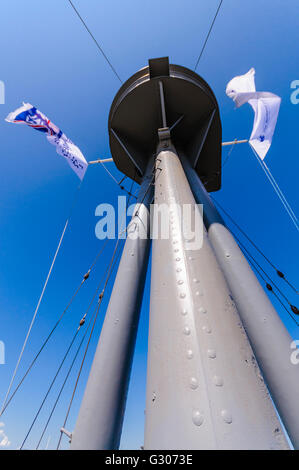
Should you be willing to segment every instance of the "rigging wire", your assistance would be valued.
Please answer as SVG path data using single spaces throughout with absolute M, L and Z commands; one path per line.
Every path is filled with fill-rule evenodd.
M 126 176 L 122 178 L 119 182 L 117 180 L 107 168 L 104 164 L 103 162 L 99 161 L 105 170 L 108 174 L 120 188 L 122 190 L 124 190 L 131 198 L 131 196 L 135 198 L 136 200 L 136 196 L 131 193 L 131 191 L 128 191 L 122 184 L 126 177 Z M 135 167 L 135 171 L 134 180 L 132 181 L 135 181 L 136 175 L 136 169 Z
M 91 265 L 91 266 L 84 276 L 81 282 L 75 291 L 69 302 L 59 318 L 45 340 L 28 367 L 22 378 L 19 382 L 12 394 L 8 398 L 8 395 L 5 403 L 2 408 L 0 415 L 1 416 L 4 412 L 21 386 L 27 376 L 38 358 L 50 339 L 53 334 L 62 320 L 68 310 L 77 296 L 83 285 L 89 277 L 91 272 L 107 244 L 108 240 L 106 240 L 104 244 L 99 251 Z
M 212 22 L 209 30 L 204 43 L 201 51 L 198 58 L 195 66 L 194 70 L 195 72 L 197 68 L 200 60 L 205 48 L 210 35 L 214 25 L 215 21 L 220 10 L 221 6 L 223 2 L 223 0 L 220 0 L 220 2 L 217 9 L 216 13 Z
M 88 340 L 84 353 L 84 354 L 76 380 L 72 395 L 69 404 L 65 419 L 62 428 L 64 429 L 66 425 L 73 401 L 77 388 L 78 384 L 86 357 L 89 347 L 92 336 L 98 316 L 103 297 L 108 283 L 112 272 L 111 270 L 116 253 L 119 243 L 120 239 L 118 238 L 116 243 L 112 257 L 109 264 L 108 271 L 104 286 L 102 291 L 99 296 L 96 312 L 93 323 L 92 328 Z M 60 436 L 59 441 L 57 446 L 57 450 L 59 450 L 63 434 L 63 431 L 60 431 Z
M 89 329 L 89 327 L 94 316 L 90 319 L 90 320 L 89 324 L 81 340 L 77 349 L 74 357 L 69 368 L 63 383 L 60 389 L 57 397 L 51 410 L 50 414 L 44 427 L 36 447 L 36 450 L 38 450 L 51 419 L 58 404 L 60 398 L 68 379 L 70 375 L 77 358 L 83 344 L 85 338 Z
M 59 391 L 58 395 L 49 415 L 48 419 L 44 427 L 36 448 L 38 450 L 49 424 L 55 410 L 59 401 L 65 386 L 70 375 L 77 358 L 90 327 L 96 313 L 96 308 L 94 312 L 90 319 L 86 329 L 80 343 L 79 344 L 74 357 L 71 363 L 66 375 L 63 383 Z M 103 276 L 100 282 L 97 287 L 91 303 L 92 304 L 99 290 L 104 277 Z M 121 249 L 114 263 L 113 270 L 114 270 L 120 255 Z M 85 314 L 86 315 L 87 311 Z
M 299 293 L 298 291 L 290 282 L 285 276 L 283 272 L 278 269 L 256 244 L 239 225 L 231 216 L 214 197 L 210 196 L 213 201 L 220 209 L 230 220 L 246 238 L 251 244 L 270 265 L 276 272 L 278 276 L 282 279 L 291 287 L 293 291 L 297 294 Z
M 298 220 L 296 216 L 290 206 L 282 191 L 280 189 L 278 185 L 270 171 L 264 162 L 263 163 L 253 147 L 251 147 L 255 156 L 264 172 L 266 176 L 273 188 L 280 200 L 289 216 L 293 223 L 298 232 L 299 231 L 299 227 Z
M 100 287 L 100 283 L 102 282 L 104 275 L 98 285 L 98 286 L 90 304 L 87 310 L 84 314 L 79 323 L 79 327 L 78 327 L 74 336 L 68 348 L 66 353 L 61 362 L 47 391 L 37 412 L 32 423 L 26 436 L 21 446 L 20 451 L 23 447 L 36 421 L 47 398 L 57 378 L 60 371 L 77 336 L 81 328 L 85 323 L 87 314 L 89 310 Z
M 285 202 L 296 222 L 298 222 L 298 219 L 296 215 L 292 209 L 286 198 L 284 194 L 280 188 L 274 177 L 271 172 L 264 160 L 261 160 L 260 162 L 270 177 L 273 183 L 278 191 Z
M 88 279 L 91 271 L 95 265 L 100 255 L 103 251 L 108 241 L 107 239 L 105 243 L 95 258 L 88 271 L 83 278 L 80 284 L 60 318 L 48 336 L 46 340 L 30 365 L 25 374 L 7 403 L 5 409 L 13 397 L 28 374 L 33 365 L 48 341 L 50 337 L 58 325 L 66 311 L 74 299 L 83 283 Z M 63 359 L 45 396 L 38 410 L 21 446 L 21 450 L 22 449 L 35 423 L 46 400 L 62 367 L 71 348 L 75 340 L 79 330 L 84 323 L 85 323 L 85 319 L 88 312 L 101 285 L 99 284 L 96 292 L 93 297 L 85 314 L 82 318 L 80 322 L 80 326 L 77 331 Z M 116 260 L 114 261 L 115 256 L 118 246 L 119 242 L 119 238 L 118 238 L 110 264 L 108 270 L 108 274 L 103 291 L 103 294 L 115 265 Z M 136 170 L 132 181 L 129 200 L 128 199 L 127 208 L 131 197 L 133 197 L 132 191 L 135 181 Z M 47 427 L 55 408 L 56 403 L 44 430 L 45 431 Z M 39 446 L 44 433 L 43 433 L 38 445 Z M 102 298 L 102 294 L 100 294 L 100 301 Z M 99 282 L 101 283 L 104 278 Z
M 261 278 L 265 284 L 267 289 L 275 296 L 280 303 L 297 326 L 299 326 L 299 324 L 296 319 L 292 316 L 288 309 L 273 289 L 272 285 L 267 282 L 265 278 L 261 273 L 261 269 L 263 271 L 268 278 L 276 288 L 281 293 L 280 291 L 275 284 L 268 275 L 267 275 L 254 258 L 249 252 L 246 247 L 242 244 L 238 238 L 234 235 L 237 240 L 239 244 L 241 249 L 246 257 L 253 268 Z M 289 304 L 292 307 L 291 305 Z
M 98 316 L 101 303 L 103 296 L 101 297 L 102 294 L 100 294 L 93 323 L 91 331 L 88 340 L 87 344 L 85 349 L 83 358 L 81 362 L 79 372 L 78 372 L 75 384 L 69 404 L 63 425 L 61 429 L 65 429 L 65 428 L 70 411 L 77 388 L 78 384 L 86 357 L 89 348 L 90 342 Z M 57 450 L 59 450 L 63 434 L 63 430 L 60 430 L 60 435 L 57 447 L 56 451 Z
M 285 300 L 288 304 L 293 312 L 297 314 L 299 314 L 298 308 L 291 304 L 291 303 L 281 290 L 276 284 L 273 280 L 265 271 L 249 251 L 240 240 L 237 236 L 234 235 L 238 242 L 246 251 L 250 257 L 258 267 L 260 271 L 264 274 L 273 285 L 279 293 Z M 266 282 L 266 286 L 268 290 L 272 291 L 272 286 L 269 287 L 269 284 L 265 281 Z
M 84 26 L 96 45 L 99 50 L 103 56 L 113 72 L 119 81 L 122 83 L 122 80 L 116 71 L 110 60 L 109 60 L 107 56 L 98 42 L 88 27 L 86 23 L 83 19 L 79 12 L 76 8 L 71 0 L 67 0 L 69 1 L 69 3 L 73 9 Z
M 67 306 L 62 313 L 62 314 L 52 329 L 47 337 L 44 341 L 41 347 L 30 364 L 25 373 L 12 394 L 6 401 L 2 408 L 0 415 L 1 416 L 4 412 L 10 403 L 22 384 L 32 368 L 41 353 L 50 339 L 52 335 L 60 323 L 65 314 L 73 302 L 79 291 L 84 283 L 89 277 L 92 270 L 96 264 L 100 256 L 103 252 L 108 242 L 108 238 L 97 254 L 90 267 L 86 274 L 84 275 L 82 280 L 80 284 L 76 290 Z M 135 182 L 136 170 L 132 182 L 131 191 Z M 130 197 L 134 197 L 130 192 L 130 196 L 128 200 L 129 205 Z
M 82 326 L 84 325 L 85 321 L 85 314 L 81 319 L 78 326 L 76 331 L 72 339 L 62 360 L 46 393 L 36 413 L 27 433 L 20 447 L 20 450 L 22 450 L 27 440 L 36 421 L 42 409 L 51 390 L 58 376 L 60 371 L 63 366 L 72 347 L 75 341 Z
M 30 335 L 32 329 L 37 315 L 39 310 L 40 305 L 44 296 L 46 288 L 52 272 L 54 265 L 67 229 L 72 214 L 76 205 L 78 199 L 78 195 L 82 185 L 83 179 L 78 186 L 73 197 L 70 210 L 61 235 L 49 270 L 40 296 L 36 307 L 28 330 L 20 353 L 12 376 L 1 408 L 0 415 L 1 416 L 5 410 L 7 401 L 15 379 L 18 370 Z
M 61 429 L 65 429 L 76 391 L 88 350 L 93 332 L 96 322 L 101 304 L 106 288 L 112 273 L 111 266 L 113 267 L 114 258 L 115 258 L 120 239 L 119 236 L 123 233 L 120 229 L 115 247 L 111 259 L 110 264 L 108 268 L 108 272 L 104 286 L 103 290 L 99 296 L 98 305 L 92 328 L 85 350 L 84 354 L 77 377 L 71 398 L 69 404 L 63 425 Z M 147 194 L 149 189 L 153 183 L 153 179 L 155 178 L 156 169 L 154 164 L 152 172 L 153 175 L 139 204 L 140 205 L 142 204 Z M 60 435 L 59 440 L 57 446 L 57 450 L 59 450 L 63 434 L 63 430 L 60 430 Z M 136 172 L 135 169 L 135 173 L 131 188 L 131 192 L 135 182 Z M 126 232 L 133 219 L 131 219 L 125 230 Z M 127 208 L 130 201 L 130 197 L 127 204 Z M 135 214 L 135 216 L 138 215 L 138 209 Z

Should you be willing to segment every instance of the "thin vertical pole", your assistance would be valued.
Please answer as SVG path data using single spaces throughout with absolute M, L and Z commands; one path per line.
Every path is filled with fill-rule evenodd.
M 152 177 L 153 161 L 150 161 L 142 183 L 132 219 L 128 227 L 128 237 L 125 244 L 101 333 L 79 414 L 71 442 L 71 450 L 88 450 L 117 449 L 119 446 L 133 356 L 135 345 L 148 261 L 150 245 L 148 209 L 153 196 Z
M 165 104 L 164 93 L 163 84 L 160 80 L 159 84 L 160 102 L 161 105 L 162 121 L 163 128 L 166 128 L 167 124 L 166 115 Z

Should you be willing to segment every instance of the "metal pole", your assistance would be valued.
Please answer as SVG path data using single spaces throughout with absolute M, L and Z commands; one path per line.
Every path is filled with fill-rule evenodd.
M 239 140 L 235 139 L 234 141 L 222 142 L 222 146 L 226 146 L 238 144 L 245 143 L 249 142 L 248 141 L 248 139 L 243 140 Z
M 128 237 L 125 244 L 106 315 L 79 414 L 71 442 L 71 450 L 85 449 L 83 450 L 117 449 L 119 446 L 133 356 L 148 262 L 150 243 L 148 209 L 153 196 L 152 175 L 153 161 L 150 161 L 142 183 L 134 213 L 128 228 Z
M 230 300 L 230 294 L 222 272 L 217 262 L 206 233 L 201 217 L 179 159 L 174 150 L 160 148 L 157 157 L 158 172 L 155 187 L 155 204 L 165 203 L 170 209 L 170 221 L 171 233 L 169 239 L 154 238 L 153 243 L 148 365 L 145 432 L 145 449 L 288 449 L 286 441 L 234 303 Z M 191 247 L 184 236 L 182 226 L 186 228 L 185 217 L 180 224 L 179 208 L 190 207 L 200 218 L 203 235 L 202 247 Z M 153 234 L 157 234 L 159 206 L 155 206 Z
M 299 411 L 298 402 L 299 380 L 299 369 L 290 361 L 292 339 L 246 260 L 230 232 L 227 228 L 208 194 L 196 173 L 185 158 L 181 157 L 182 162 L 196 201 L 204 206 L 204 220 L 208 231 L 208 235 L 220 266 L 224 274 L 262 372 L 280 416 L 292 442 L 295 448 L 299 449 Z
M 113 162 L 113 159 L 112 158 L 109 158 L 105 159 L 100 159 L 93 161 L 89 161 L 88 164 L 92 164 L 103 163 Z

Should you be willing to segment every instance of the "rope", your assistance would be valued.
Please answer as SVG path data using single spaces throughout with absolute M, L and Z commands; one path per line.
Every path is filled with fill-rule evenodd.
M 118 237 L 110 263 L 108 269 L 108 273 L 106 279 L 103 289 L 99 297 L 98 303 L 94 320 L 85 350 L 84 354 L 77 377 L 71 398 L 66 415 L 62 428 L 65 428 L 67 421 L 71 408 L 81 374 L 86 357 L 89 347 L 91 339 L 99 312 L 99 311 L 105 291 L 112 272 L 111 270 L 116 253 L 119 243 L 120 239 Z M 58 451 L 62 440 L 63 431 L 60 431 L 60 436 L 57 447 Z
M 79 323 L 76 333 L 68 349 L 66 354 L 63 359 L 44 399 L 40 408 L 24 441 L 21 448 L 22 448 L 34 424 L 43 405 L 44 404 L 55 381 L 72 346 L 81 327 L 85 324 L 85 320 L 89 311 L 100 288 L 100 286 L 105 276 L 103 275 L 98 285 L 90 303 L 87 309 Z M 88 325 L 84 334 L 78 347 L 74 358 L 69 369 L 60 391 L 52 409 L 50 415 L 37 445 L 36 450 L 38 450 L 39 446 L 46 431 L 52 416 L 58 403 L 60 397 L 62 393 L 76 360 L 88 331 L 92 321 L 93 315 L 89 321 Z M 114 265 L 112 269 L 114 269 Z
M 64 381 L 58 395 L 56 400 L 51 410 L 50 414 L 46 423 L 44 427 L 36 448 L 37 451 L 39 447 L 52 417 L 60 398 L 74 365 L 78 355 L 80 351 L 87 333 L 93 317 L 92 317 L 78 347 L 76 353 L 70 366 Z
M 104 52 L 102 48 L 97 41 L 78 11 L 71 0 L 68 0 L 71 6 L 86 29 L 89 34 L 95 43 L 97 47 L 103 56 L 113 72 L 120 82 L 122 83 L 122 81 L 112 64 Z
M 0 415 L 1 416 L 4 412 L 21 386 L 27 376 L 38 358 L 50 339 L 53 334 L 62 320 L 64 316 L 72 304 L 79 292 L 81 288 L 86 281 L 89 277 L 91 272 L 107 244 L 108 240 L 106 240 L 104 244 L 101 248 L 94 260 L 90 268 L 84 276 L 81 282 L 74 293 L 69 302 L 49 334 L 44 341 L 41 347 L 30 364 L 22 378 L 8 400 L 7 399 L 5 403 L 2 408 Z
M 57 256 L 60 250 L 61 245 L 72 214 L 75 207 L 80 189 L 82 184 L 82 180 L 76 190 L 73 199 L 69 213 L 69 215 L 64 226 L 60 239 L 53 258 L 51 265 L 44 284 L 36 307 L 28 330 L 15 368 L 7 390 L 2 406 L 0 413 L 0 417 L 2 415 L 6 407 L 7 401 L 15 379 L 18 370 L 32 329 L 37 315 L 39 310 L 40 305 L 44 296 L 45 291 L 52 272 Z
M 106 167 L 102 161 L 99 161 L 105 170 L 108 174 L 113 180 L 120 188 L 122 190 L 124 190 L 131 198 L 131 196 L 135 198 L 136 200 L 136 196 L 131 193 L 131 191 L 128 191 L 122 184 L 122 183 L 126 177 L 126 176 L 123 178 L 118 182 L 114 176 L 112 174 Z M 135 181 L 136 175 L 136 167 L 135 169 L 135 173 L 133 181 Z
M 81 362 L 80 368 L 78 373 L 73 391 L 64 422 L 62 428 L 65 428 L 67 421 L 71 408 L 76 391 L 79 380 L 83 367 L 86 357 L 87 352 L 90 344 L 90 342 L 98 316 L 101 303 L 102 297 L 99 297 L 99 299 L 94 319 L 91 332 L 89 336 L 87 345 L 86 346 L 83 358 Z M 63 434 L 63 431 L 60 430 L 60 435 L 57 447 L 56 451 L 57 450 L 59 450 Z
M 56 400 L 53 406 L 48 419 L 42 432 L 41 436 L 37 445 L 36 449 L 37 451 L 39 447 L 52 417 L 60 398 L 74 365 L 78 355 L 80 351 L 86 336 L 91 325 L 91 323 L 94 318 L 96 311 L 95 311 L 93 315 L 90 319 L 88 325 L 79 345 L 76 352 L 72 362 L 70 366 L 64 381 L 59 392 Z M 97 287 L 94 295 L 84 316 L 86 316 L 98 292 L 104 276 L 103 276 L 100 282 Z M 113 268 L 113 270 L 115 266 L 117 261 L 116 259 Z
M 281 196 L 284 200 L 292 215 L 297 222 L 298 222 L 298 219 L 296 215 L 293 211 L 284 194 L 280 188 L 278 184 L 275 179 L 270 170 L 264 161 L 263 159 L 261 162 L 266 171 L 270 177 L 273 183 L 279 192 Z
M 247 234 L 237 223 L 225 209 L 221 206 L 219 202 L 215 200 L 212 196 L 210 196 L 213 201 L 230 220 L 247 239 L 252 245 L 263 257 L 270 265 L 276 271 L 277 275 L 285 281 L 293 290 L 297 295 L 299 293 L 297 289 L 291 284 L 285 276 L 284 273 L 279 270 L 271 261 L 253 241 Z
M 207 35 L 203 46 L 199 56 L 196 63 L 194 70 L 195 72 L 196 70 L 198 65 L 205 48 L 211 32 L 218 14 L 220 9 L 223 2 L 223 0 L 221 0 L 219 4 L 215 15 L 210 27 L 209 31 Z
M 79 323 L 79 327 L 77 328 L 76 332 L 71 341 L 63 358 L 53 379 L 47 391 L 37 412 L 34 417 L 34 418 L 24 439 L 20 447 L 20 450 L 22 450 L 27 440 L 36 421 L 42 409 L 51 390 L 68 355 L 73 345 L 82 326 L 84 325 L 85 321 L 85 316 L 83 316 Z
M 268 290 L 272 292 L 272 293 L 277 299 L 284 308 L 288 314 L 295 323 L 298 327 L 299 325 L 299 324 L 296 320 L 291 314 L 288 309 L 281 300 L 270 284 L 268 284 L 264 277 L 256 266 L 257 266 L 261 267 L 259 265 L 243 244 L 239 241 L 237 237 L 235 238 L 237 239 L 241 249 L 251 265 L 264 282 Z M 269 276 L 267 274 L 267 276 L 271 281 L 276 288 L 278 288 L 276 286 Z M 245 251 L 247 253 L 247 257 L 245 253 Z
M 264 162 L 262 162 L 258 155 L 253 147 L 251 147 L 255 156 L 269 181 L 280 200 L 298 232 L 299 230 L 298 219 L 292 210 L 288 202 L 278 185 L 270 171 L 266 166 Z
M 34 358 L 24 375 L 17 386 L 13 393 L 3 408 L 1 415 L 3 413 L 19 389 L 28 374 L 36 361 L 48 342 L 50 338 L 58 326 L 66 312 L 72 303 L 79 291 L 84 282 L 88 279 L 92 270 L 96 264 L 99 258 L 108 242 L 107 239 L 96 256 L 87 273 L 85 274 L 81 283 L 75 292 L 69 303 L 56 323 L 40 349 Z M 131 189 L 132 189 L 135 182 L 135 174 L 132 182 Z M 95 294 L 88 308 L 89 309 L 94 299 Z M 131 192 L 129 198 L 128 203 L 129 205 L 130 198 L 132 196 Z
M 241 246 L 245 249 L 249 256 L 253 259 L 255 263 L 264 274 L 274 286 L 280 294 L 286 301 L 291 307 L 292 305 L 291 303 L 281 290 L 274 282 L 271 277 L 270 277 L 256 260 L 253 256 L 244 245 L 236 235 L 234 235 L 234 236 L 237 240 L 240 246 Z
M 85 360 L 96 321 L 98 316 L 99 310 L 106 288 L 114 267 L 113 263 L 120 240 L 119 236 L 123 233 L 121 228 L 119 234 L 118 232 L 118 237 L 110 263 L 107 276 L 102 293 L 100 294 L 99 299 L 98 308 L 95 317 L 93 325 L 83 357 L 77 377 L 73 392 L 70 401 L 69 405 L 63 425 L 61 429 L 65 429 L 65 428 L 71 408 L 76 391 Z M 144 195 L 140 204 L 143 202 L 149 189 L 152 184 L 155 175 L 156 169 L 154 173 L 153 171 L 153 176 L 149 183 Z M 57 447 L 57 450 L 59 450 L 63 434 L 63 431 L 60 431 L 60 436 Z M 131 191 L 135 182 L 136 173 L 135 169 L 135 173 L 133 181 L 132 180 Z M 132 219 L 124 230 L 126 231 L 132 221 Z M 127 204 L 128 208 L 130 197 Z M 131 193 L 130 196 L 134 196 Z M 137 211 L 135 215 L 139 212 Z
M 107 239 L 105 243 L 95 258 L 89 270 L 85 275 L 80 285 L 73 296 L 67 307 L 50 333 L 43 344 L 38 353 L 35 357 L 10 399 L 5 408 L 6 408 L 17 391 L 45 346 L 67 310 L 74 299 L 83 283 L 88 279 L 91 271 L 95 265 L 100 255 L 104 249 L 108 241 Z M 78 333 L 79 329 L 78 329 L 75 336 L 72 341 L 62 362 L 59 367 L 57 372 L 47 392 L 37 413 L 21 446 L 21 450 L 22 449 L 34 425 L 45 402 L 64 363 L 74 341 Z M 115 265 L 114 259 L 119 244 L 119 240 L 118 238 L 114 251 L 108 270 L 109 270 L 103 292 L 104 292 L 113 269 Z M 45 428 L 38 444 L 39 445 L 45 432 L 55 408 L 63 389 L 67 379 L 71 370 L 70 370 L 68 374 L 64 384 L 48 420 Z M 95 293 L 83 318 L 85 323 L 85 318 L 92 304 L 101 284 L 102 280 L 101 280 Z M 135 182 L 135 174 L 131 185 L 130 196 L 127 205 L 128 206 L 132 193 L 133 186 Z M 75 357 L 76 357 L 79 351 L 78 349 Z M 102 298 L 102 295 L 99 296 Z

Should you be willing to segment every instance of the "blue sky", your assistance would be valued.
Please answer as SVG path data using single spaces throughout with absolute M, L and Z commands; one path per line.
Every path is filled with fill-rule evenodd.
M 71 204 L 79 180 L 43 136 L 24 126 L 9 125 L 3 119 L 24 100 L 36 105 L 80 147 L 87 160 L 110 156 L 107 128 L 109 108 L 120 84 L 88 35 L 66 0 L 52 0 L 50 4 L 36 0 L 11 0 L 1 7 L 0 27 L 1 61 L 0 78 L 5 84 L 5 104 L 0 104 L 0 149 L 1 169 L 0 202 L 0 340 L 4 341 L 6 349 L 6 365 L 0 365 L 0 399 L 4 395 Z M 224 0 L 222 7 L 197 71 L 212 87 L 220 106 L 224 141 L 248 138 L 252 129 L 253 115 L 249 104 L 235 111 L 232 101 L 225 95 L 226 84 L 233 76 L 245 73 L 253 66 L 256 70 L 256 87 L 258 91 L 272 91 L 283 98 L 273 144 L 265 159 L 296 214 L 299 209 L 297 185 L 299 143 L 298 138 L 299 105 L 290 103 L 291 81 L 299 79 L 298 58 L 299 5 L 297 0 L 252 0 L 246 3 L 235 0 Z M 149 58 L 169 56 L 170 62 L 193 68 L 218 5 L 218 0 L 203 1 L 191 0 L 180 1 L 136 0 L 123 1 L 73 0 L 123 81 L 146 64 Z M 298 286 L 298 234 L 266 179 L 248 145 L 236 146 L 224 168 L 222 189 L 214 196 L 228 211 L 294 284 Z M 120 190 L 98 164 L 89 168 L 80 191 L 80 197 L 68 229 L 21 367 L 22 372 L 53 325 L 102 244 L 95 236 L 95 207 L 102 202 L 116 203 Z M 19 393 L 1 420 L 12 447 L 17 448 L 24 437 L 44 392 L 56 369 L 112 252 L 111 242 L 85 287 Z M 150 280 L 148 276 L 121 444 L 122 448 L 139 448 L 143 443 L 148 315 Z M 109 295 L 109 288 L 93 339 L 67 428 L 73 429 Z M 46 434 L 43 447 L 50 436 L 49 448 L 55 448 L 75 378 L 73 374 Z M 26 446 L 34 447 L 55 395 L 56 387 Z M 299 330 L 278 303 L 274 302 L 280 316 L 294 338 L 299 339 Z M 293 302 L 298 304 L 296 295 L 286 287 L 285 291 Z M 109 167 L 117 179 L 121 176 L 112 162 Z M 224 160 L 229 149 L 223 151 Z

